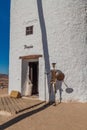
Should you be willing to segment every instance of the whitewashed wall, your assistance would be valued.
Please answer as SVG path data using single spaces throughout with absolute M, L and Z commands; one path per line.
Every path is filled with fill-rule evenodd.
M 10 36 L 10 58 L 9 75 L 9 92 L 11 92 L 11 90 L 16 89 L 21 92 L 21 83 L 22 65 L 22 61 L 18 58 L 21 56 L 29 55 L 34 54 L 42 54 L 42 50 L 41 37 L 39 21 L 38 17 L 37 6 L 35 2 L 35 0 L 27 0 L 23 1 L 19 0 L 15 1 L 16 0 L 12 0 L 11 3 L 11 20 L 10 25 L 11 23 Z M 27 26 L 32 26 L 30 25 L 34 25 L 34 34 L 29 36 L 27 36 L 25 35 L 26 31 L 25 31 Z M 24 49 L 24 45 L 29 45 L 27 46 L 33 45 L 33 48 L 28 49 Z M 32 11 L 29 11 L 30 10 Z
M 87 102 L 87 48 L 87 0 L 42 0 L 43 18 L 44 19 L 39 19 L 39 16 L 42 14 L 39 12 L 41 8 L 41 4 L 39 1 L 35 0 L 11 0 L 11 16 L 10 43 L 10 56 L 9 77 L 9 92 L 10 94 L 11 90 L 15 89 L 21 92 L 22 80 L 21 82 L 22 65 L 22 61 L 18 58 L 21 56 L 25 55 L 38 54 L 42 54 L 43 56 L 43 57 L 39 59 L 39 98 L 42 100 L 46 99 L 45 98 L 45 77 L 44 73 L 45 69 L 44 57 L 44 51 L 48 48 L 48 53 L 49 55 L 50 67 L 52 62 L 56 62 L 57 63 L 56 68 L 64 72 L 65 76 L 65 83 L 66 83 L 68 87 L 73 89 L 73 93 L 67 93 L 66 91 L 66 87 L 63 82 L 61 85 L 62 92 L 61 95 L 62 101 L 66 102 L 67 101 L 74 101 Z M 34 25 L 34 34 L 29 36 L 25 36 L 25 30 L 26 26 L 32 26 L 30 25 Z M 33 48 L 28 49 L 24 49 L 24 44 L 29 45 L 33 45 Z M 49 98 L 47 82 L 46 84 L 46 95 L 47 101 Z M 59 99 L 60 97 L 59 91 L 60 89 L 58 85 L 57 87 L 57 93 L 56 98 Z M 43 52 L 43 42 L 44 42 L 43 37 L 46 37 L 45 41 L 46 41 L 47 46 L 45 46 L 44 45 L 44 50 Z M 45 35 L 47 36 L 42 36 L 43 30 Z M 45 54 L 45 60 L 49 61 L 46 58 L 46 52 Z M 41 22 L 45 24 L 43 26 Z M 37 9 L 38 7 L 39 5 L 39 10 Z M 42 21 L 40 20 L 44 20 L 44 22 Z

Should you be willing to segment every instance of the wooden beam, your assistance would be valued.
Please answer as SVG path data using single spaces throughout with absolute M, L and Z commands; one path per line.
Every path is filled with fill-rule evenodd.
M 39 59 L 37 58 L 42 57 L 42 55 L 29 55 L 25 56 L 21 56 L 18 58 L 23 60 L 24 59 L 28 60 L 26 59 Z

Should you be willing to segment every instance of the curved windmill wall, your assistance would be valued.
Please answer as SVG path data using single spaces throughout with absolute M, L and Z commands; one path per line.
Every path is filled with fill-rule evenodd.
M 74 101 L 87 102 L 87 0 L 42 0 L 40 3 L 40 0 L 12 0 L 11 3 L 11 22 L 10 49 L 10 58 L 9 79 L 9 92 L 13 89 L 18 89 L 21 93 L 21 86 L 22 80 L 21 82 L 22 63 L 19 59 L 20 56 L 35 54 L 38 54 L 38 52 L 43 55 L 43 57 L 39 59 L 39 99 L 44 100 L 44 99 L 48 100 L 49 98 L 48 83 L 44 83 L 48 81 L 47 75 L 45 75 L 44 74 L 44 70 L 49 71 L 49 68 L 52 68 L 51 64 L 56 61 L 56 69 L 60 70 L 65 74 L 65 78 L 63 83 L 58 82 L 57 90 L 56 99 L 60 99 L 60 97 L 62 101 Z M 25 34 L 25 27 L 31 25 L 35 26 L 34 27 L 34 33 L 32 36 L 26 37 Z M 35 46 L 31 49 L 24 49 L 25 44 Z M 44 88 L 46 85 L 46 93 L 45 95 L 45 90 Z M 70 88 L 68 92 L 66 88 Z M 47 66 L 50 64 L 50 66 L 48 68 Z M 16 83 L 16 86 L 12 83 Z M 72 92 L 70 91 L 73 90 Z

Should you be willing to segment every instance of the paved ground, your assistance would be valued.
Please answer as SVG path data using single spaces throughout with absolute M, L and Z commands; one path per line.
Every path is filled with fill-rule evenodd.
M 1 116 L 0 120 L 0 125 L 1 123 L 0 130 L 87 130 L 87 103 L 81 104 L 83 103 L 65 103 L 57 104 L 57 106 L 55 106 L 47 104 L 46 105 L 42 102 L 41 104 L 38 104 L 31 108 L 27 109 L 26 110 L 19 113 L 15 115 L 7 117 L 5 116 Z M 34 104 L 36 103 L 36 100 L 32 100 L 34 101 L 30 101 Z M 1 120 L 2 119 L 3 117 L 3 120 Z
M 28 109 L 14 116 L 10 117 L 6 120 L 1 123 L 1 130 L 7 129 L 6 130 L 38 130 L 87 130 L 87 104 L 83 104 L 79 103 L 80 104 L 69 103 L 71 104 L 67 103 L 68 104 L 63 103 L 59 104 L 56 106 L 50 105 L 52 106 L 46 105 L 45 107 L 43 102 L 42 104 L 36 106 L 30 109 Z
M 16 114 L 32 107 L 33 107 L 38 104 L 42 102 L 38 100 L 35 101 L 37 102 L 33 102 L 31 99 L 30 101 L 28 97 L 28 99 L 18 98 L 12 98 L 9 96 L 4 96 L 6 97 L 2 96 L 4 97 L 0 97 L 0 111 L 2 112 L 3 111 L 7 112 L 11 114 Z

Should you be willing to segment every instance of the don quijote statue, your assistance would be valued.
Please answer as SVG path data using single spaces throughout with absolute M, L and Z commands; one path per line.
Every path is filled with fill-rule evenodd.
M 55 69 L 55 67 L 56 63 L 52 63 L 53 70 L 52 68 L 51 73 L 50 87 L 50 94 L 52 89 L 51 87 L 53 87 L 53 91 L 55 95 L 57 91 L 57 89 L 56 82 L 59 81 L 64 81 L 65 76 L 63 72 L 60 71 Z M 56 101 L 55 102 L 56 104 Z
M 57 79 L 56 76 L 56 72 L 57 72 L 55 68 L 56 63 L 52 63 L 53 70 L 52 68 L 51 73 L 51 79 L 50 84 L 53 88 L 53 89 L 56 94 L 56 83 Z M 50 94 L 51 92 L 51 87 L 50 89 Z

